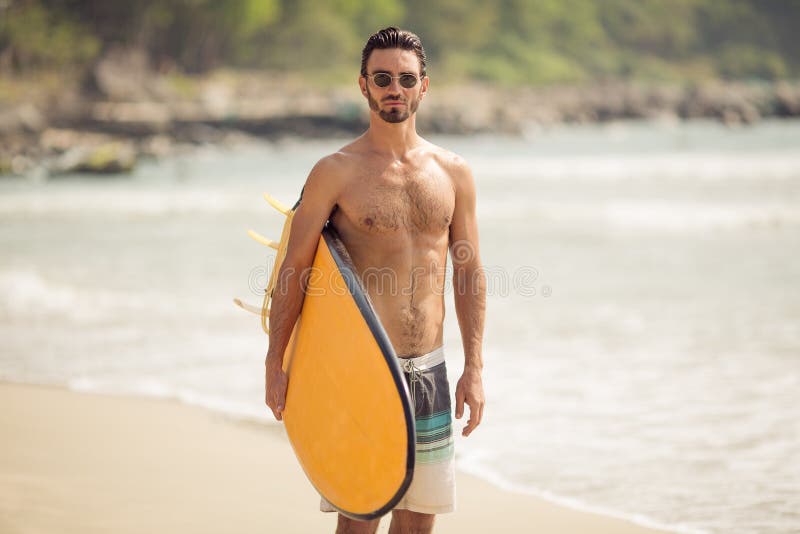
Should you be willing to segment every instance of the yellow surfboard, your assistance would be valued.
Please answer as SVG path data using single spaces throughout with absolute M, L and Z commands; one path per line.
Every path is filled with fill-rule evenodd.
M 308 283 L 301 313 L 284 356 L 284 369 L 290 377 L 283 417 L 288 436 L 301 466 L 317 491 L 341 513 L 355 519 L 373 519 L 390 511 L 404 495 L 412 479 L 415 457 L 415 427 L 408 389 L 391 343 L 372 306 L 345 247 L 332 225 L 328 222 L 320 237 Z M 266 316 L 276 273 L 284 256 L 289 231 L 284 229 L 273 274 L 261 312 L 267 330 Z M 286 212 L 289 228 L 296 206 Z M 259 236 L 259 242 L 273 246 Z M 239 306 L 255 309 L 238 301 Z

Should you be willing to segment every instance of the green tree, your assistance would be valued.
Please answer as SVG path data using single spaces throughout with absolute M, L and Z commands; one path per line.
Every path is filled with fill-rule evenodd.
M 7 58 L 8 66 L 16 70 L 25 70 L 48 67 L 60 67 L 83 63 L 95 56 L 100 47 L 100 41 L 92 35 L 77 21 L 64 11 L 49 8 L 35 0 L 13 2 L 4 8 L 0 7 L 0 56 Z
M 428 53 L 431 74 L 447 80 L 475 79 L 511 84 L 575 82 L 608 78 L 631 78 L 643 80 L 697 80 L 707 77 L 779 79 L 800 76 L 800 52 L 795 34 L 800 23 L 800 0 L 531 0 L 219 0 L 0 0 L 0 67 L 13 65 L 16 70 L 88 63 L 105 48 L 118 44 L 146 50 L 155 65 L 174 65 L 184 72 L 202 72 L 222 66 L 256 67 L 326 76 L 330 79 L 350 80 L 360 59 L 361 47 L 369 34 L 390 24 L 405 27 L 420 35 Z

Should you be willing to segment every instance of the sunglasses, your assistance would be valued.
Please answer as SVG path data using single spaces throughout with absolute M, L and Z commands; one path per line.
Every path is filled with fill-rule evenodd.
M 377 87 L 384 88 L 389 86 L 393 79 L 399 79 L 399 84 L 403 87 L 409 89 L 415 86 L 420 78 L 413 74 L 409 73 L 405 73 L 398 76 L 392 76 L 388 73 L 380 72 L 370 75 L 365 76 L 369 78 L 372 78 L 373 82 Z

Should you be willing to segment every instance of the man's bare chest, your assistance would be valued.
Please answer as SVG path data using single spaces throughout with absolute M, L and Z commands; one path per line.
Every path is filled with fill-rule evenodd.
M 450 180 L 445 174 L 418 169 L 406 169 L 401 171 L 387 170 L 380 172 L 366 172 L 356 175 L 342 197 L 340 205 L 350 222 L 361 230 L 373 234 L 384 234 L 388 236 L 399 233 L 414 235 L 425 234 L 438 234 L 448 230 L 451 221 L 455 202 L 454 191 Z

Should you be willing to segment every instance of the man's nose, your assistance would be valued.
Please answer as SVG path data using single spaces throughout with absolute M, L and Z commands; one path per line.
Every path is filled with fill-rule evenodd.
M 390 81 L 390 84 L 386 87 L 387 91 L 395 91 L 400 92 L 401 88 L 400 82 L 399 78 L 392 77 Z

